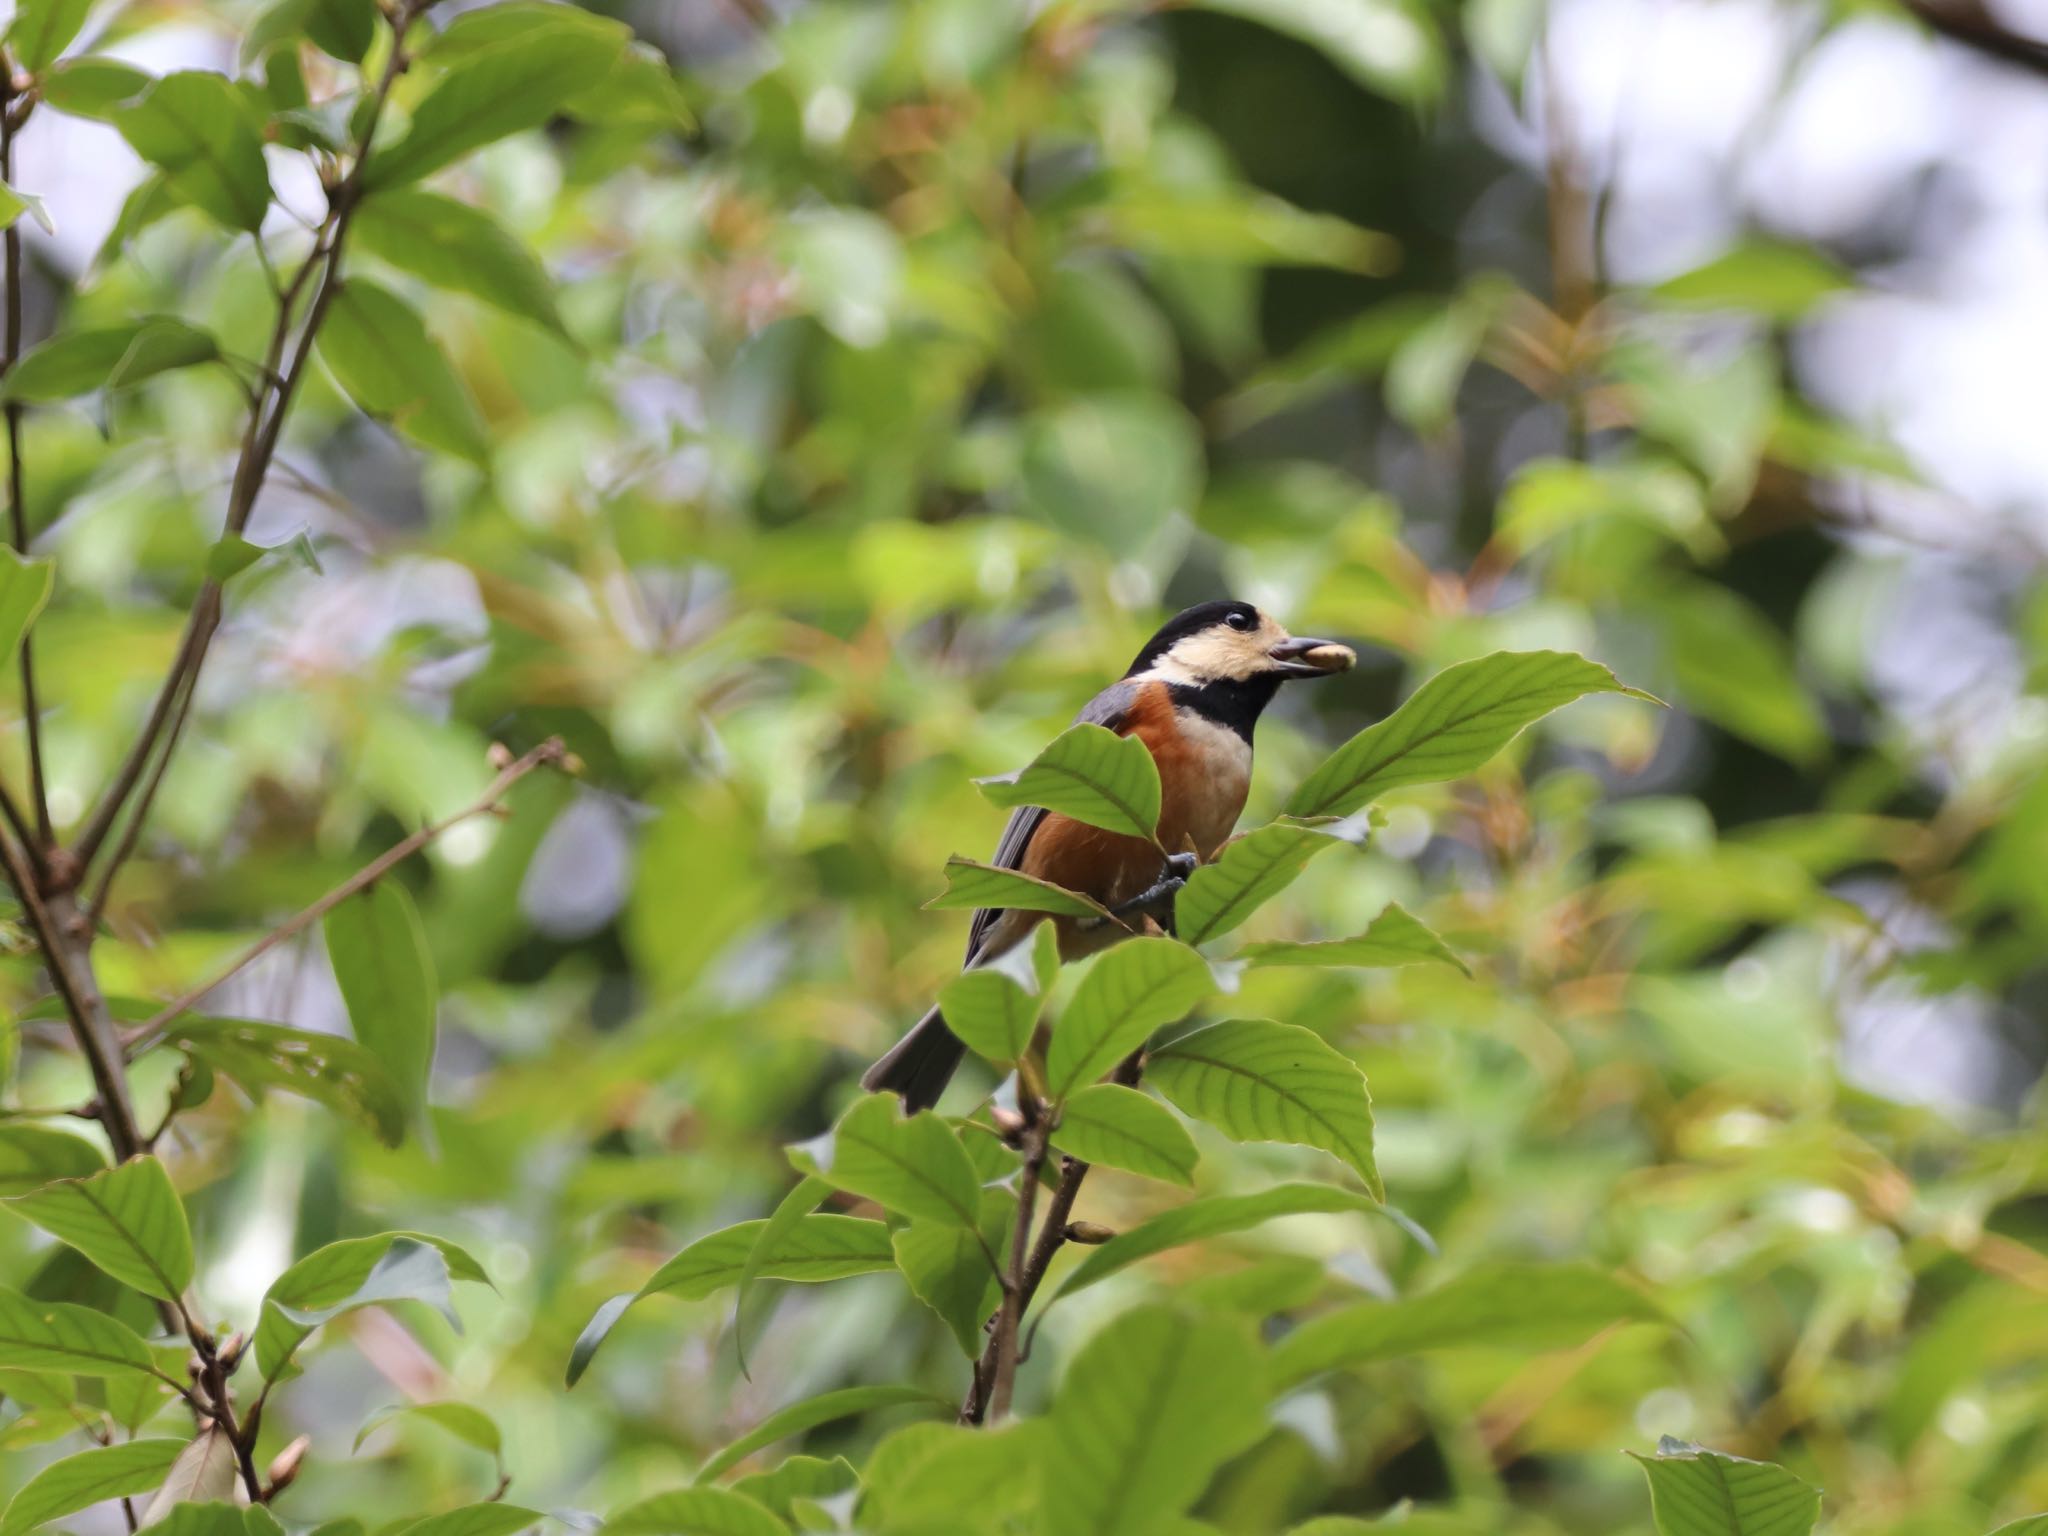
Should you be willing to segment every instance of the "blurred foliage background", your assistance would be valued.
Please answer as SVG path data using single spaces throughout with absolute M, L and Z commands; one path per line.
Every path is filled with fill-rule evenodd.
M 556 294 L 522 318 L 359 243 L 349 267 L 417 303 L 455 378 L 440 406 L 372 422 L 315 368 L 247 534 L 270 553 L 235 578 L 190 724 L 97 951 L 110 993 L 168 998 L 424 821 L 474 801 L 493 773 L 486 750 L 564 736 L 584 772 L 527 779 L 504 819 L 466 822 L 405 868 L 444 993 L 430 1141 L 394 1149 L 299 1099 L 218 1088 L 164 1148 L 194 1219 L 208 1304 L 245 1324 L 277 1271 L 333 1238 L 411 1227 L 463 1242 L 498 1283 L 459 1288 L 460 1335 L 425 1309 L 358 1313 L 325 1331 L 267 1433 L 315 1439 L 295 1502 L 379 1520 L 488 1494 L 490 1459 L 452 1439 L 355 1431 L 389 1403 L 462 1397 L 499 1420 L 519 1501 L 599 1508 L 661 1486 L 792 1398 L 866 1380 L 965 1385 L 952 1335 L 890 1275 L 781 1290 L 740 1374 L 729 1295 L 638 1306 L 574 1392 L 562 1372 L 582 1322 L 692 1237 L 771 1208 L 792 1180 L 782 1146 L 818 1133 L 957 964 L 964 918 L 920 911 L 949 852 L 985 856 L 1001 823 L 967 781 L 1025 763 L 1174 607 L 1230 593 L 1361 648 L 1360 669 L 1268 714 L 1248 821 L 1264 820 L 1321 755 L 1445 665 L 1502 647 L 1580 650 L 1674 707 L 1584 699 L 1460 786 L 1397 792 L 1371 849 L 1320 860 L 1248 936 L 1334 937 L 1396 898 L 1446 936 L 1475 971 L 1259 972 L 1232 1008 L 1310 1025 L 1367 1070 L 1389 1200 L 1436 1238 L 1438 1256 L 1358 1216 L 1303 1216 L 1163 1257 L 1053 1314 L 1019 1388 L 1036 1407 L 1079 1339 L 1135 1295 L 1229 1284 L 1284 1318 L 1506 1260 L 1594 1260 L 1648 1287 L 1684 1328 L 1612 1327 L 1567 1350 L 1453 1349 L 1320 1380 L 1218 1478 L 1197 1513 L 1227 1532 L 1274 1532 L 1313 1512 L 1449 1506 L 1459 1531 L 1647 1532 L 1639 1452 L 1667 1433 L 1785 1464 L 1827 1491 L 1825 1530 L 1882 1536 L 1975 1532 L 2048 1503 L 2040 1067 L 2048 910 L 2048 640 L 2027 359 L 1959 375 L 1972 346 L 2022 350 L 2042 293 L 2038 146 L 1991 170 L 1971 136 L 2042 121 L 2028 44 L 1983 15 L 1719 0 L 1211 0 L 1165 7 L 1106 0 L 628 0 L 604 6 L 674 65 L 677 90 L 580 98 L 550 127 L 495 143 L 436 180 L 538 250 Z M 72 827 L 128 746 L 214 546 L 244 403 L 232 374 L 206 368 L 27 413 L 28 520 L 58 582 L 36 630 L 53 816 Z M 157 311 L 260 355 L 268 299 L 256 254 L 193 210 L 122 203 L 143 169 L 113 128 L 46 110 L 24 136 L 13 181 L 55 217 L 27 237 L 27 339 Z M 258 6 L 134 0 L 93 11 L 92 47 L 149 69 L 236 67 Z M 222 1014 L 343 1027 L 318 935 L 272 953 L 215 999 Z M 90 1085 L 48 1024 L 15 1029 L 15 1106 L 75 1103 Z M 2032 298 L 1986 339 L 1961 284 L 2005 251 Z M 1204 1163 L 1209 1190 L 1328 1169 L 1315 1153 L 1265 1147 Z M 19 1484 L 61 1425 L 9 1401 L 0 1483 Z M 273 141 L 274 228 L 318 207 L 306 155 Z M 1105 1173 L 1080 1214 L 1119 1227 L 1161 1204 L 1157 1187 Z M 805 1449 L 856 1454 L 896 1419 L 884 1412 L 816 1431 Z M 32 1274 L 43 1239 L 6 1222 L 0 1270 Z M 162 1106 L 177 1060 L 160 1052 L 137 1069 L 143 1103 Z M 41 993 L 26 957 L 6 973 L 19 1013 Z M 313 101 L 343 66 L 301 49 Z

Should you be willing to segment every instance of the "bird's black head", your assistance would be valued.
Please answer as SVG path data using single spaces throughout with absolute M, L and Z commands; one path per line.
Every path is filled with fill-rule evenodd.
M 1125 675 L 1128 679 L 1166 682 L 1178 704 L 1214 718 L 1249 739 L 1252 725 L 1284 680 L 1328 675 L 1348 668 L 1356 658 L 1348 648 L 1331 641 L 1295 637 L 1251 603 L 1225 599 L 1188 608 L 1167 622 L 1143 647 Z

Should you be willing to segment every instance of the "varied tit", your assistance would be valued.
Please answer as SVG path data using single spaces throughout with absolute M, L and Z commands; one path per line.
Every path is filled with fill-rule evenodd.
M 1157 921 L 1170 931 L 1174 896 L 1198 861 L 1209 861 L 1232 832 L 1247 798 L 1256 722 L 1285 680 L 1329 676 L 1353 665 L 1354 652 L 1335 642 L 1295 637 L 1249 602 L 1219 601 L 1191 607 L 1170 620 L 1146 643 L 1122 678 L 1092 699 L 1075 719 L 1139 738 L 1152 753 L 1162 785 L 1157 845 L 1037 808 L 1017 808 L 1004 831 L 992 862 L 1092 897 L 1120 920 L 1053 918 L 1063 959 L 1078 958 Z M 936 1007 L 862 1077 L 864 1088 L 898 1093 L 911 1111 L 934 1105 L 965 1052 Z M 983 909 L 973 916 L 965 965 L 972 969 L 1026 940 L 1044 913 Z M 1159 847 L 1171 854 L 1162 868 Z

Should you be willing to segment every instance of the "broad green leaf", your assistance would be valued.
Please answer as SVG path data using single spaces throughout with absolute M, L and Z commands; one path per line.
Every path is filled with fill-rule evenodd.
M 413 113 L 405 136 L 373 154 L 363 176 L 366 191 L 413 182 L 495 140 L 545 124 L 570 97 L 602 81 L 622 56 L 626 36 L 579 25 L 527 31 L 457 57 Z
M 1199 7 L 1252 20 L 1313 46 L 1339 68 L 1370 89 L 1415 105 L 1429 103 L 1441 93 L 1449 71 L 1444 48 L 1425 7 L 1399 0 L 1193 0 Z
M 1727 587 L 1705 580 L 1690 580 L 1657 588 L 1642 615 L 1663 632 L 1677 700 L 1688 709 L 1796 765 L 1812 767 L 1826 757 L 1830 737 L 1819 710 L 1798 676 L 1790 642 L 1762 612 Z
M 6 32 L 6 43 L 10 54 L 29 74 L 39 73 L 54 61 L 82 30 L 94 0 L 17 0 L 13 19 Z
M 913 1221 L 893 1233 L 894 1258 L 914 1294 L 950 1327 L 963 1352 L 971 1359 L 979 1355 L 983 1341 L 983 1327 L 1000 1299 L 1000 1281 L 990 1256 L 1003 1263 L 1015 1230 L 1016 1197 L 1002 1189 L 982 1189 L 978 1232 L 945 1222 Z
M 1279 1141 L 1320 1148 L 1340 1158 L 1357 1172 L 1376 1198 L 1385 1195 L 1374 1160 L 1371 1100 L 1362 1071 L 1308 1028 L 1244 1018 L 1217 1024 L 1186 1035 L 1153 1054 L 1148 1065 L 1148 1081 L 1186 1114 L 1212 1125 L 1235 1141 Z
M 1648 700 L 1650 696 L 1621 685 L 1607 669 L 1568 652 L 1499 652 L 1451 667 L 1427 681 L 1389 717 L 1357 734 L 1316 769 L 1287 802 L 1287 813 L 1299 817 L 1351 814 L 1396 787 L 1456 778 L 1482 765 L 1534 720 L 1588 693 L 1616 692 Z
M 709 1484 L 760 1448 L 823 1424 L 889 1407 L 911 1404 L 950 1410 L 955 1404 L 920 1388 L 904 1385 L 873 1385 L 845 1388 L 820 1394 L 779 1410 L 746 1435 L 728 1445 L 705 1462 L 692 1480 L 697 1485 Z
M 333 299 L 318 339 L 319 353 L 349 396 L 369 415 L 387 418 L 417 442 L 483 464 L 491 447 L 467 385 L 429 333 L 419 314 L 393 292 L 363 278 L 350 278 Z
M 176 201 L 196 206 L 228 228 L 253 232 L 259 230 L 272 200 L 258 123 L 245 95 L 224 75 L 203 71 L 186 71 L 164 76 L 113 115 L 112 121 L 140 157 L 161 171 L 166 189 Z
M 1343 820 L 1314 825 L 1288 821 L 1276 822 L 1229 841 L 1212 862 L 1197 868 L 1175 897 L 1176 931 L 1186 944 L 1199 945 L 1234 929 L 1295 880 L 1314 856 L 1341 843 L 1362 841 L 1366 828 L 1362 820 Z
M 1096 1334 L 1076 1357 L 1057 1390 L 1049 1417 L 1041 1486 L 1044 1529 L 1059 1536 L 1142 1536 L 1159 1531 L 1194 1502 L 1220 1463 L 1265 1433 L 1265 1368 L 1248 1329 L 1236 1319 L 1192 1317 L 1156 1305 L 1127 1312 Z
M 606 1518 L 603 1531 L 628 1536 L 787 1536 L 789 1526 L 764 1505 L 736 1491 L 722 1488 L 694 1487 L 658 1494 L 620 1509 Z
M 212 335 L 171 316 L 151 316 L 112 327 L 59 333 L 26 352 L 5 377 L 0 393 L 9 399 L 30 402 L 56 401 L 98 390 L 130 387 L 157 373 L 214 361 L 221 355 Z
M 1495 309 L 1487 294 L 1470 292 L 1457 296 L 1405 336 L 1389 357 L 1383 389 L 1389 411 L 1419 435 L 1434 436 L 1445 433 L 1455 418 L 1460 390 L 1495 321 Z
M 1819 1516 L 1821 1492 L 1781 1467 L 1715 1452 L 1666 1438 L 1653 1458 L 1629 1452 L 1644 1468 L 1650 1487 L 1653 1514 L 1660 1536 L 1809 1536 Z
M 1053 1031 L 1047 1062 L 1048 1089 L 1054 1099 L 1062 1099 L 1103 1075 L 1163 1025 L 1181 1019 L 1213 990 L 1214 980 L 1206 962 L 1188 946 L 1162 936 L 1128 940 L 1102 954 L 1082 980 Z
M 1257 266 L 1322 266 L 1365 275 L 1386 275 L 1398 261 L 1399 247 L 1391 238 L 1330 214 L 1310 212 L 1269 194 L 1216 187 L 1190 195 L 1168 196 L 1142 190 L 1117 196 L 1102 211 L 1117 242 L 1149 255 Z
M 1614 1323 L 1668 1321 L 1660 1308 L 1640 1292 L 1591 1264 L 1493 1263 L 1479 1266 L 1432 1290 L 1393 1301 L 1365 1301 L 1305 1323 L 1278 1343 L 1273 1354 L 1276 1380 L 1291 1384 L 1324 1371 L 1442 1348 L 1461 1347 L 1553 1348 L 1576 1345 Z
M 20 647 L 20 637 L 26 636 L 49 597 L 49 590 L 55 581 L 55 567 L 45 559 L 28 559 L 9 549 L 0 549 L 0 662 L 11 662 Z
M 55 226 L 42 199 L 0 182 L 0 229 L 11 227 L 26 212 L 46 233 L 55 234 Z
M 265 1379 L 277 1379 L 303 1341 L 322 1323 L 357 1307 L 400 1300 L 425 1301 L 453 1319 L 449 1288 L 451 1278 L 490 1283 L 483 1269 L 458 1245 L 421 1233 L 399 1231 L 330 1243 L 297 1262 L 276 1279 L 265 1296 L 255 1340 L 257 1364 Z
M 390 1147 L 402 1140 L 407 1118 L 406 1106 L 380 1057 L 367 1046 L 340 1036 L 258 1021 L 186 1017 L 168 1027 L 164 1043 L 202 1061 L 255 1095 L 270 1087 L 302 1096 L 361 1121 Z
M 993 1063 L 1015 1063 L 1028 1049 L 1037 1019 L 1040 1000 L 1001 970 L 980 967 L 963 973 L 940 989 L 938 1001 L 949 1029 L 977 1054 Z M 1042 924 L 1040 932 L 1050 932 Z
M 548 274 L 531 251 L 487 214 L 470 205 L 437 193 L 414 188 L 397 188 L 370 196 L 361 203 L 350 226 L 352 238 L 362 249 L 441 288 L 468 293 L 509 313 L 561 333 L 563 328 Z
M 151 1491 L 164 1481 L 186 1444 L 176 1439 L 143 1439 L 78 1452 L 46 1466 L 24 1484 L 0 1517 L 0 1536 L 15 1536 L 105 1501 Z
M 1496 517 L 1495 535 L 1504 549 L 1520 555 L 1583 527 L 1616 521 L 1649 528 L 1700 558 L 1712 557 L 1727 543 L 1715 524 L 1696 476 L 1662 456 L 1638 461 L 1587 464 L 1565 459 L 1536 459 L 1520 467 L 1504 491 Z
M 353 1442 L 352 1452 L 359 1451 L 367 1438 L 377 1430 L 401 1418 L 422 1419 L 434 1424 L 464 1443 L 496 1458 L 502 1455 L 502 1436 L 495 1422 L 483 1410 L 455 1400 L 394 1405 L 377 1411 L 362 1424 Z
M 1278 1185 L 1251 1195 L 1203 1197 L 1155 1216 L 1091 1251 L 1060 1285 L 1060 1296 L 1084 1289 L 1143 1259 L 1183 1245 L 1244 1230 L 1281 1217 L 1303 1214 L 1387 1214 L 1370 1196 L 1324 1184 L 1292 1183 Z
M 972 1164 L 949 1123 L 933 1113 L 902 1116 L 894 1095 L 867 1095 L 855 1103 L 825 1137 L 789 1149 L 790 1160 L 800 1171 L 908 1217 L 977 1228 L 981 1188 Z
M 285 1536 L 283 1527 L 268 1509 L 260 1506 L 248 1507 L 226 1502 L 196 1502 L 179 1504 L 162 1519 L 145 1527 L 141 1536 Z
M 638 1291 L 613 1295 L 598 1306 L 574 1343 L 565 1372 L 565 1386 L 571 1388 L 577 1384 L 616 1323 L 639 1298 Z
M 209 1422 L 191 1441 L 183 1446 L 161 1481 L 161 1486 L 140 1517 L 145 1529 L 164 1518 L 180 1505 L 200 1505 L 229 1500 L 236 1490 L 239 1470 L 238 1455 L 232 1439 L 221 1425 Z
M 1754 239 L 1738 245 L 1705 264 L 1660 283 L 1651 290 L 1653 296 L 1675 306 L 1729 309 L 1785 323 L 1800 319 L 1825 300 L 1852 289 L 1855 283 L 1839 266 L 1808 247 Z
M 147 1295 L 175 1303 L 191 1283 L 194 1270 L 193 1248 L 185 1211 L 160 1161 L 145 1154 L 113 1168 L 78 1179 L 62 1180 L 5 1202 L 11 1209 L 85 1255 L 104 1272 Z
M 46 71 L 42 86 L 45 101 L 57 110 L 83 118 L 111 123 L 118 110 L 146 90 L 154 79 L 147 72 L 116 60 L 89 56 L 67 60 Z
M 1179 401 L 1157 393 L 1128 391 L 1073 398 L 1032 416 L 1023 429 L 1019 475 L 1024 505 L 1033 515 L 1079 541 L 1103 547 L 1113 555 L 1132 558 L 1179 514 L 1191 514 L 1199 501 L 1205 468 L 1200 431 Z
M 1470 968 L 1430 929 L 1395 903 L 1380 913 L 1361 934 L 1349 939 L 1314 942 L 1263 942 L 1246 946 L 1241 957 L 1257 967 L 1394 967 L 1423 963 L 1444 963 L 1470 976 Z
M 1007 1515 L 1021 1513 L 1037 1499 L 1033 1479 L 1019 1470 L 1033 1466 L 1044 1443 L 1045 1420 L 1013 1421 L 996 1428 L 922 1422 L 905 1425 L 884 1437 L 871 1452 L 864 1469 L 858 1528 L 887 1532 L 942 1532 L 986 1529 Z
M 482 1502 L 433 1515 L 404 1527 L 409 1536 L 512 1536 L 542 1522 L 545 1517 L 540 1512 L 499 1502 Z
M 435 1047 L 438 991 L 424 932 L 410 897 L 394 881 L 382 880 L 330 910 L 322 925 L 328 953 L 357 1040 L 384 1068 L 408 1119 L 418 1119 L 424 1114 Z
M 752 1287 L 771 1257 L 792 1241 L 792 1233 L 827 1199 L 833 1188 L 826 1180 L 807 1175 L 783 1196 L 755 1236 L 740 1268 L 734 1305 L 735 1353 L 744 1375 L 746 1368 L 749 1329 L 747 1304 Z
M 942 894 L 924 903 L 925 910 L 980 909 L 1014 909 L 1081 917 L 1109 917 L 1107 909 L 1093 899 L 1020 872 L 979 863 L 956 856 L 949 857 L 945 867 L 947 886 Z
M 1006 775 L 975 780 L 992 803 L 1003 807 L 1040 806 L 1086 824 L 1148 841 L 1154 837 L 1159 815 L 1161 790 L 1157 767 L 1144 743 L 1134 736 L 1120 736 L 1099 725 L 1083 723 L 1068 729 L 1024 768 Z
M 131 1373 L 152 1374 L 157 1366 L 146 1342 L 131 1329 L 105 1313 L 83 1306 L 35 1300 L 0 1286 L 0 1366 L 39 1371 L 64 1371 L 86 1376 L 123 1376 Z
M 77 1136 L 36 1124 L 13 1122 L 0 1124 L 0 1197 L 18 1196 L 59 1180 L 84 1178 L 106 1168 L 105 1157 L 95 1145 Z
M 251 25 L 242 43 L 241 58 L 245 65 L 279 44 L 287 44 L 302 34 L 330 56 L 352 63 L 361 63 L 374 36 L 376 13 L 375 0 L 278 0 Z
M 732 1484 L 732 1491 L 761 1504 L 779 1517 L 788 1520 L 794 1500 L 824 1500 L 859 1487 L 860 1472 L 842 1456 L 829 1460 L 805 1455 L 788 1456 L 771 1471 L 738 1479 Z
M 224 585 L 234 577 L 255 564 L 268 552 L 265 548 L 235 534 L 228 534 L 215 542 L 208 550 L 205 567 L 208 578 Z
M 1059 1150 L 1086 1163 L 1113 1167 L 1191 1187 L 1199 1157 L 1194 1141 L 1180 1121 L 1146 1094 L 1118 1084 L 1100 1083 L 1079 1090 L 1067 1100 L 1050 1141 Z

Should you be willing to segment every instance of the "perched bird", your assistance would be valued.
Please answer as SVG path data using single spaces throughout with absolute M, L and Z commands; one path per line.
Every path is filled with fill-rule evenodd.
M 1156 920 L 1170 932 L 1173 897 L 1199 861 L 1208 861 L 1231 835 L 1247 797 L 1256 723 L 1284 680 L 1330 675 L 1352 666 L 1354 653 L 1336 642 L 1295 637 L 1249 602 L 1216 601 L 1189 608 L 1171 619 L 1144 645 L 1122 678 L 1098 694 L 1075 718 L 1142 740 L 1157 764 L 1162 789 L 1156 848 L 1141 839 L 1109 831 L 1036 807 L 1018 807 L 1004 831 L 992 861 L 1091 897 L 1122 919 L 1140 917 L 1139 927 L 1103 919 L 1053 918 L 1063 959 L 1088 954 Z M 934 1105 L 965 1052 L 936 1006 L 862 1078 L 864 1088 L 897 1092 L 912 1111 Z M 972 969 L 1020 943 L 1046 915 L 1030 911 L 982 909 L 973 914 L 965 966 Z

